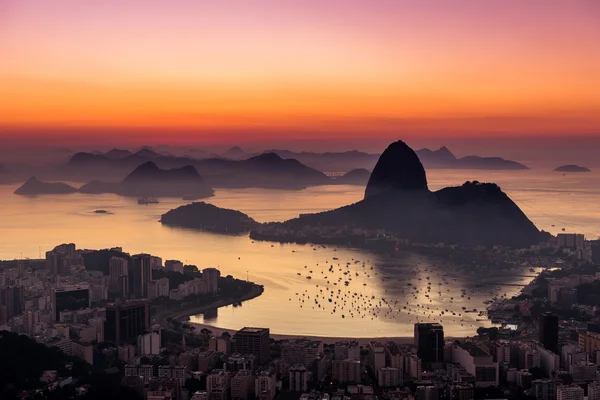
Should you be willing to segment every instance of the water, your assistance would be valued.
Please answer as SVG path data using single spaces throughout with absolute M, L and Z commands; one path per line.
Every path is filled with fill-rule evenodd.
M 462 308 L 483 310 L 485 301 L 496 295 L 511 295 L 520 289 L 516 286 L 499 286 L 498 283 L 526 284 L 531 278 L 518 275 L 532 275 L 528 268 L 521 271 L 494 271 L 484 266 L 462 267 L 406 252 L 389 255 L 374 254 L 362 250 L 315 246 L 253 242 L 246 236 L 231 237 L 162 226 L 158 221 L 161 214 L 187 202 L 175 199 L 162 199 L 158 205 L 139 206 L 135 200 L 112 195 L 74 195 L 25 198 L 11 194 L 18 185 L 0 186 L 0 259 L 36 258 L 58 243 L 73 242 L 80 248 L 101 248 L 121 246 L 129 253 L 148 252 L 169 259 L 178 259 L 201 267 L 216 266 L 225 274 L 248 279 L 266 286 L 263 295 L 236 308 L 228 307 L 219 310 L 217 317 L 206 321 L 199 315 L 192 320 L 232 329 L 248 325 L 270 327 L 273 333 L 323 336 L 384 337 L 411 336 L 415 320 L 441 320 L 449 336 L 472 335 L 478 326 L 486 325 L 476 313 L 464 313 Z M 498 182 L 538 227 L 557 234 L 563 227 L 568 232 L 580 232 L 595 239 L 600 233 L 600 212 L 597 201 L 600 190 L 600 173 L 563 175 L 558 173 L 534 171 L 502 172 L 437 170 L 428 172 L 431 189 L 460 184 L 467 179 Z M 361 200 L 364 188 L 352 186 L 330 186 L 313 188 L 298 192 L 253 189 L 237 190 L 218 190 L 216 196 L 208 201 L 222 207 L 241 210 L 259 221 L 281 221 L 305 213 L 326 210 Z M 113 213 L 107 215 L 94 213 L 99 208 Z M 349 287 L 342 283 L 350 276 Z M 334 314 L 333 301 L 339 301 Z M 334 272 L 327 271 L 333 263 Z M 477 287 L 482 282 L 490 286 Z M 392 305 L 391 313 L 385 301 Z M 450 310 L 440 317 L 440 311 Z

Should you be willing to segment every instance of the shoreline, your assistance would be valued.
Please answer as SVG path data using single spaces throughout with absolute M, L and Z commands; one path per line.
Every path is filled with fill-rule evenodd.
M 206 305 L 189 308 L 182 310 L 178 310 L 174 309 L 170 310 L 163 310 L 156 313 L 152 318 L 158 324 L 167 330 L 169 325 L 166 320 L 170 318 L 177 321 L 189 323 L 188 318 L 193 315 L 202 314 L 209 310 L 228 306 L 233 304 L 251 300 L 261 295 L 265 291 L 263 286 L 252 283 L 252 290 L 248 293 L 238 298 L 229 298 L 221 299 Z

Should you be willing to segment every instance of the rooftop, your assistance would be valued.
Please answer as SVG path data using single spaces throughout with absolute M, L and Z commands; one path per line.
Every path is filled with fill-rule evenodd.
M 237 332 L 240 333 L 258 333 L 269 332 L 269 329 L 267 328 L 248 327 L 244 327 Z
M 479 357 L 490 356 L 490 354 L 476 345 L 472 343 L 468 342 L 463 342 L 458 344 L 458 346 L 469 352 L 470 355 L 474 357 Z

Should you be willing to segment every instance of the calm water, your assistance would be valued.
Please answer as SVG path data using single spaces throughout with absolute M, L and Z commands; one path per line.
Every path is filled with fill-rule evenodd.
M 460 267 L 408 253 L 382 256 L 359 250 L 252 242 L 248 237 L 231 237 L 165 227 L 157 222 L 162 213 L 186 202 L 173 199 L 162 199 L 158 205 L 138 206 L 136 200 L 110 195 L 73 195 L 24 198 L 12 194 L 17 185 L 0 186 L 0 259 L 24 257 L 35 258 L 58 243 L 75 241 L 79 248 L 101 248 L 121 246 L 129 253 L 149 252 L 165 259 L 177 259 L 203 267 L 212 266 L 220 268 L 223 273 L 249 279 L 265 286 L 265 294 L 237 308 L 229 307 L 221 309 L 217 317 L 204 322 L 233 329 L 248 325 L 270 327 L 274 333 L 328 336 L 410 336 L 415 320 L 441 320 L 448 335 L 468 335 L 485 322 L 475 313 L 465 313 L 463 309 L 484 309 L 483 302 L 494 295 L 514 294 L 519 287 L 499 285 L 503 283 L 523 284 L 528 282 L 529 269 L 521 271 L 490 271 L 486 266 Z M 563 175 L 557 173 L 534 171 L 499 173 L 479 171 L 433 171 L 427 174 L 432 189 L 471 180 L 498 182 L 540 228 L 556 233 L 561 230 L 582 232 L 593 239 L 600 234 L 600 210 L 597 205 L 600 192 L 600 173 Z M 363 188 L 348 186 L 329 186 L 294 192 L 252 189 L 240 190 L 221 190 L 209 201 L 219 206 L 240 210 L 260 221 L 281 221 L 302 213 L 326 210 L 359 200 L 363 194 Z M 109 210 L 112 214 L 104 215 L 92 213 L 97 209 Z M 475 284 L 489 283 L 483 289 Z M 203 323 L 202 315 L 193 319 Z

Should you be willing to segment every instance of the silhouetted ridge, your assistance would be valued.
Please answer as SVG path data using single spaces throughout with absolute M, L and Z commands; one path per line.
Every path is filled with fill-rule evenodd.
M 402 141 L 398 141 L 389 145 L 380 157 L 370 177 L 365 193 L 365 199 L 393 190 L 428 190 L 426 175 L 424 168 L 416 153 L 407 145 Z
M 379 236 L 381 229 L 399 238 L 424 243 L 440 243 L 470 245 L 504 245 L 518 247 L 527 247 L 546 238 L 510 198 L 494 183 L 467 182 L 461 186 L 444 188 L 436 192 L 428 191 L 425 171 L 414 151 L 403 142 L 399 141 L 390 145 L 382 155 L 371 175 L 364 199 L 356 203 L 326 212 L 306 215 L 281 223 L 263 224 L 250 234 L 252 238 L 265 240 L 348 244 L 359 245 L 369 240 L 363 235 Z
M 588 168 L 582 166 L 571 164 L 569 165 L 565 165 L 557 167 L 554 171 L 559 172 L 590 172 L 592 171 Z
M 15 190 L 14 194 L 23 195 L 31 195 L 29 196 L 48 194 L 68 194 L 77 192 L 77 189 L 67 184 L 60 182 L 43 182 L 34 177 L 30 177 L 22 186 Z
M 239 211 L 221 208 L 204 202 L 196 202 L 191 204 L 185 205 L 169 211 L 161 216 L 161 224 L 204 230 L 222 233 L 236 234 L 240 233 L 247 232 L 259 225 L 258 223 L 247 215 Z

